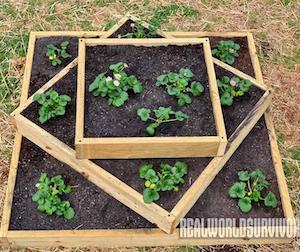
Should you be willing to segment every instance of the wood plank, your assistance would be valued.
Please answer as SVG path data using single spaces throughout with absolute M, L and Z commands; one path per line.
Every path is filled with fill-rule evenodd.
M 40 88 L 30 97 L 25 101 L 15 110 L 11 113 L 11 116 L 14 116 L 21 113 L 33 102 L 33 98 L 36 94 L 43 93 L 49 89 L 61 79 L 69 73 L 71 69 L 78 65 L 78 58 L 76 58 L 64 68 L 57 74 L 47 82 Z
M 37 37 L 35 38 L 40 38 L 56 36 L 60 36 L 75 37 L 81 37 L 86 38 L 93 37 L 97 37 L 97 36 L 101 37 L 107 33 L 104 31 L 35 31 L 30 33 L 34 34 Z
M 85 65 L 86 51 L 86 47 L 85 40 L 81 39 L 79 41 L 78 66 L 77 83 L 77 91 L 76 110 L 76 114 L 75 135 L 75 143 L 77 142 L 81 142 L 81 140 L 84 136 L 84 113 L 85 101 L 84 103 L 85 97 Z
M 205 37 L 246 37 L 249 32 L 249 29 L 248 31 L 230 32 L 203 32 L 205 31 L 195 32 L 192 31 L 188 32 L 180 31 L 168 32 L 164 32 L 168 35 L 173 37 L 182 38 L 186 38 Z
M 208 73 L 209 82 L 210 96 L 213 109 L 214 116 L 216 127 L 217 134 L 220 138 L 221 142 L 219 150 L 217 154 L 220 156 L 224 155 L 225 150 L 227 142 L 227 136 L 225 126 L 221 104 L 219 96 L 219 93 L 217 84 L 215 71 L 212 56 L 209 40 L 208 40 L 203 43 L 203 44 L 205 60 L 207 68 L 207 75 Z
M 271 148 L 271 152 L 274 165 L 276 173 L 281 200 L 284 213 L 286 218 L 294 218 L 294 215 L 290 199 L 289 192 L 285 177 L 283 168 L 280 154 L 277 142 L 277 139 L 275 130 L 270 110 L 267 110 L 265 114 L 264 114 L 266 125 L 268 129 L 269 133 L 269 137 Z M 264 83 L 263 77 L 256 50 L 254 39 L 252 34 L 248 32 L 247 38 L 248 36 L 248 45 L 250 52 L 251 61 L 254 68 L 255 76 L 259 82 Z
M 140 215 L 156 225 L 167 233 L 170 233 L 172 224 L 174 220 L 174 216 L 155 203 L 147 204 L 144 203 L 142 195 L 126 184 L 105 170 L 89 160 L 85 159 L 80 160 L 76 158 L 75 151 L 52 135 L 33 123 L 22 115 L 15 116 L 17 128 L 24 136 L 54 157 L 58 160 L 68 165 L 85 177 L 85 178 L 93 183 L 113 197 Z
M 228 145 L 227 149 L 223 157 L 218 157 L 214 158 L 195 181 L 192 185 L 175 206 L 171 212 L 176 218 L 174 225 L 175 228 L 180 221 L 180 219 L 184 217 L 193 206 L 202 194 L 214 179 L 237 149 L 258 121 L 262 116 L 270 104 L 271 100 L 271 92 L 267 92 L 259 101 L 257 105 L 253 108 L 247 116 L 242 122 L 236 134 L 229 138 Z
M 217 65 L 225 69 L 225 70 L 229 71 L 239 77 L 243 79 L 247 79 L 251 81 L 253 85 L 254 85 L 259 88 L 263 90 L 267 90 L 268 86 L 267 86 L 261 82 L 258 81 L 252 77 L 246 74 L 231 66 L 215 58 L 213 58 L 213 62 Z
M 126 23 L 128 19 L 128 15 L 126 15 L 123 17 L 114 25 L 107 31 L 104 34 L 104 35 L 107 39 L 109 37 L 119 29 L 122 25 Z
M 8 179 L 5 198 L 2 217 L 1 221 L 0 232 L 0 237 L 6 237 L 8 231 L 12 205 L 14 188 L 15 186 L 16 176 L 18 164 L 19 154 L 21 147 L 21 142 L 22 138 L 21 134 L 17 132 L 15 136 L 13 149 Z M 36 37 L 34 33 L 30 33 L 28 46 L 26 58 L 26 62 L 22 82 L 22 89 L 20 99 L 21 106 L 27 99 L 30 81 L 32 67 L 34 52 Z M 6 243 L 6 239 L 2 242 Z
M 192 238 L 184 239 L 179 236 L 180 231 L 178 229 L 172 234 L 166 234 L 158 229 L 130 229 L 124 230 L 118 229 L 120 230 L 78 230 L 62 231 L 58 230 L 54 231 L 9 231 L 8 235 L 8 239 L 13 247 L 56 247 L 60 246 L 69 247 L 87 247 L 91 246 L 100 248 L 141 247 L 168 246 L 197 246 L 220 245 L 226 244 L 231 245 L 254 244 L 287 243 L 291 241 L 291 238 L 250 238 L 246 236 L 242 238 L 222 238 L 218 237 L 214 238 Z M 239 228 L 234 228 L 232 232 L 236 232 Z M 249 226 L 249 233 L 253 231 Z
M 117 39 L 113 38 L 107 39 L 98 39 L 86 38 L 88 39 L 84 39 L 87 46 L 106 45 L 125 45 L 146 46 L 156 46 L 177 45 L 184 45 L 197 44 L 201 44 L 209 40 L 206 38 L 160 38 L 138 39 Z
M 219 137 L 210 136 L 208 137 L 144 137 L 110 138 L 83 138 L 80 142 L 76 142 L 76 154 L 77 158 L 84 158 L 93 159 L 97 158 L 106 159 L 118 159 L 121 157 L 125 159 L 132 158 L 151 158 L 184 157 L 203 157 L 216 156 L 218 152 L 220 141 Z
M 239 137 L 240 133 L 241 132 L 243 128 L 247 126 L 248 122 L 250 122 L 253 117 L 259 117 L 258 119 L 262 116 L 269 106 L 270 106 L 272 98 L 272 89 L 268 89 L 255 105 L 247 115 L 243 121 L 241 123 L 231 135 L 228 141 L 228 147 L 227 145 L 228 149 L 232 143 L 233 143 L 235 138 Z

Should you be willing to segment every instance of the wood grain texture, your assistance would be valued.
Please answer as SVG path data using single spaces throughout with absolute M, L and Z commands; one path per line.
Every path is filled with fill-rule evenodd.
M 219 245 L 226 244 L 230 245 L 253 244 L 287 243 L 292 240 L 289 238 L 251 238 L 246 236 L 242 238 L 223 238 L 219 237 L 213 238 L 192 238 L 184 239 L 179 237 L 180 233 L 178 229 L 172 234 L 166 234 L 158 229 L 131 229 L 129 230 L 85 230 L 55 231 L 9 231 L 8 236 L 11 246 L 16 247 L 56 247 L 60 246 L 69 247 L 93 247 L 106 248 L 129 247 L 143 247 L 166 246 L 196 246 Z M 249 228 L 249 232 L 252 232 L 252 228 Z M 238 230 L 236 227 L 233 231 Z
M 250 31 L 234 32 L 202 32 L 204 31 L 198 32 L 189 32 L 179 31 L 175 31 L 173 32 L 164 32 L 169 36 L 170 36 L 178 38 L 186 38 L 205 37 L 230 37 L 246 37 L 249 32 Z
M 12 205 L 14 188 L 16 179 L 17 171 L 18 164 L 19 154 L 21 147 L 22 135 L 18 132 L 16 132 L 12 154 L 7 185 L 3 210 L 0 229 L 0 239 L 5 246 L 7 242 L 6 236 L 8 231 Z M 26 59 L 26 63 L 23 76 L 22 82 L 22 86 L 20 100 L 21 105 L 27 100 L 31 73 L 33 60 L 36 37 L 35 33 L 30 33 L 27 52 Z
M 220 156 L 224 155 L 226 145 L 227 141 L 227 138 L 225 126 L 221 104 L 219 96 L 219 93 L 217 84 L 215 71 L 212 56 L 209 40 L 203 42 L 203 44 L 205 60 L 207 68 L 207 72 L 209 81 L 209 85 L 211 101 L 213 108 L 214 116 L 216 127 L 217 134 L 220 138 L 222 142 L 221 146 L 220 147 L 218 155 Z
M 80 142 L 76 142 L 76 155 L 79 159 L 83 158 L 94 159 L 98 158 L 105 159 L 119 159 L 121 156 L 123 159 L 146 158 L 191 157 L 210 157 L 218 155 L 219 146 L 221 141 L 219 137 L 210 136 L 208 137 L 145 137 L 111 138 L 83 138 Z
M 31 32 L 31 34 L 35 35 L 36 38 L 40 38 L 56 36 L 60 36 L 75 37 L 89 38 L 90 37 L 101 37 L 105 35 L 107 33 L 104 31 L 33 31 L 35 32 Z

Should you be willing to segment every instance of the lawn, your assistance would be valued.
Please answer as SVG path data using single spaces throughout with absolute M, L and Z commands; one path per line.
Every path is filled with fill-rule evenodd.
M 275 91 L 273 100 L 272 111 L 280 148 L 293 206 L 296 217 L 300 217 L 300 112 L 299 108 L 300 94 L 300 0 L 260 0 L 240 1 L 218 0 L 179 0 L 175 1 L 155 0 L 123 0 L 117 1 L 102 0 L 84 1 L 33 0 L 23 1 L 1 0 L 0 13 L 0 134 L 0 208 L 4 199 L 13 143 L 14 129 L 8 115 L 18 106 L 21 82 L 25 61 L 29 31 L 60 30 L 103 30 L 108 29 L 127 12 L 148 21 L 159 19 L 163 31 L 237 31 L 247 30 L 253 32 L 255 39 L 263 72 L 265 83 L 272 85 Z M 212 247 L 200 248 L 200 251 L 296 251 L 300 249 L 300 241 L 294 240 L 292 244 L 284 245 L 225 247 Z M 158 248 L 154 249 L 144 249 L 120 250 L 123 251 L 175 251 L 171 248 Z M 176 251 L 199 251 L 199 248 L 177 248 Z M 49 249 L 49 251 L 68 251 L 64 249 Z M 25 251 L 40 251 L 35 249 L 29 249 Z M 94 251 L 88 249 L 79 251 Z

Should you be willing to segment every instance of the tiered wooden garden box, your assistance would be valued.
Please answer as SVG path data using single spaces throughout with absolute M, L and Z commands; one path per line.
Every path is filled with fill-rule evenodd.
M 268 172 L 274 175 L 275 180 L 273 184 L 280 199 L 280 208 L 275 217 L 293 218 L 293 214 L 277 145 L 276 138 L 270 113 L 267 109 L 271 100 L 271 90 L 264 84 L 257 57 L 253 38 L 251 33 L 208 33 L 204 32 L 182 33 L 162 33 L 167 36 L 195 40 L 192 38 L 210 37 L 213 41 L 215 37 L 226 37 L 246 40 L 250 63 L 253 67 L 255 78 L 254 78 L 213 58 L 214 64 L 242 78 L 249 79 L 259 91 L 261 95 L 241 120 L 237 122 L 238 127 L 230 128 L 228 143 L 224 156 L 208 159 L 198 158 L 193 161 L 202 164 L 196 176 L 190 179 L 193 181 L 171 209 L 167 210 L 157 203 L 144 204 L 142 194 L 124 182 L 126 178 L 122 178 L 106 167 L 113 161 L 118 166 L 126 160 L 96 162 L 86 159 L 77 159 L 73 144 L 67 140 L 61 138 L 57 132 L 50 134 L 51 130 L 42 127 L 28 118 L 26 111 L 32 104 L 33 94 L 42 92 L 65 81 L 64 77 L 69 75 L 73 76 L 78 62 L 77 58 L 73 59 L 64 69 L 34 90 L 31 87 L 32 66 L 35 50 L 37 50 L 37 39 L 41 38 L 66 36 L 82 38 L 91 37 L 107 37 L 117 30 L 115 26 L 112 32 L 43 32 L 31 33 L 24 76 L 20 106 L 14 113 L 14 117 L 18 131 L 15 140 L 0 235 L 2 244 L 13 246 L 47 247 L 52 246 L 82 247 L 89 246 L 110 247 L 133 246 L 167 246 L 190 245 L 237 244 L 290 242 L 290 238 L 284 237 L 248 238 L 246 233 L 245 237 L 233 238 L 223 238 L 181 239 L 177 227 L 181 217 L 185 216 L 202 218 L 196 214 L 204 208 L 213 207 L 216 211 L 209 211 L 212 216 L 214 212 L 218 215 L 220 206 L 212 200 L 208 193 L 213 193 L 215 198 L 222 194 L 216 189 L 218 184 L 230 170 L 241 169 L 235 162 L 238 158 L 247 160 L 247 165 L 252 165 L 269 159 Z M 34 157 L 23 159 L 27 152 L 21 151 L 27 146 L 39 146 L 43 159 L 52 162 L 62 162 L 59 167 L 74 179 L 84 178 L 98 187 L 94 187 L 91 183 L 81 181 L 78 186 L 85 191 L 92 191 L 95 198 L 100 197 L 119 209 L 120 223 L 129 218 L 128 222 L 134 226 L 130 228 L 121 228 L 109 226 L 109 222 L 103 222 L 101 227 L 85 228 L 80 226 L 69 228 L 49 226 L 46 231 L 23 226 L 24 217 L 14 210 L 20 189 L 20 184 L 26 176 L 22 168 L 17 175 L 18 167 L 23 167 L 24 163 L 34 161 Z M 106 217 L 115 216 L 113 211 L 106 211 Z M 37 225 L 34 216 L 30 216 L 33 226 Z M 261 146 L 255 146 L 255 141 L 263 141 Z M 101 216 L 90 216 L 91 222 Z M 19 218 L 19 228 L 16 227 L 16 218 Z M 225 111 L 225 124 L 229 120 Z M 223 205 L 221 211 L 230 206 Z M 77 140 L 81 138 L 83 134 L 79 134 Z M 30 194 L 28 199 L 23 201 L 30 202 Z M 221 170 L 226 165 L 231 166 Z M 37 166 L 37 171 L 43 168 Z M 89 204 L 91 199 L 85 199 Z M 97 211 L 102 211 L 100 205 Z M 126 22 L 123 18 L 122 25 Z M 133 171 L 127 171 L 129 175 Z M 102 204 L 98 201 L 94 204 Z

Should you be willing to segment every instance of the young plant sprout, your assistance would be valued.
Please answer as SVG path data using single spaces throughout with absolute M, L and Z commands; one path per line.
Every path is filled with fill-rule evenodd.
M 159 191 L 173 191 L 175 192 L 180 191 L 178 185 L 184 183 L 183 177 L 187 174 L 188 170 L 188 166 L 186 163 L 177 161 L 174 166 L 170 165 L 166 163 L 160 163 L 160 171 L 158 172 L 153 169 L 154 168 L 152 164 L 144 164 L 140 166 L 139 171 L 139 177 L 145 180 L 145 188 L 143 192 L 143 198 L 145 203 L 153 203 L 151 202 L 156 201 L 160 198 Z
M 150 24 L 148 28 L 145 28 L 141 23 L 141 21 L 134 22 L 133 21 L 130 25 L 132 31 L 129 33 L 124 34 L 126 35 L 120 35 L 117 37 L 122 38 L 151 38 L 155 37 L 158 27 Z
M 149 120 L 153 122 L 147 126 L 149 127 L 146 128 L 146 132 L 149 136 L 153 136 L 155 133 L 155 129 L 161 125 L 162 123 L 166 123 L 178 121 L 183 121 L 187 119 L 188 119 L 188 115 L 180 111 L 173 111 L 170 106 L 166 108 L 164 107 L 160 107 L 151 111 L 151 110 L 146 108 L 142 108 L 138 109 L 137 114 L 140 118 L 143 121 L 147 121 Z M 153 113 L 154 117 L 151 116 L 151 113 Z
M 192 103 L 192 99 L 190 96 L 190 94 L 195 97 L 202 95 L 204 91 L 204 87 L 203 86 L 200 82 L 194 81 L 190 82 L 190 80 L 194 75 L 190 69 L 186 68 L 181 68 L 179 72 L 180 73 L 169 72 L 171 73 L 161 75 L 157 77 L 157 80 L 156 85 L 159 86 L 165 86 L 169 95 L 175 96 L 178 100 L 178 104 L 181 106 Z
M 269 184 L 265 177 L 260 169 L 257 169 L 251 172 L 247 171 L 239 171 L 238 176 L 240 181 L 232 185 L 229 189 L 228 193 L 231 198 L 237 198 L 239 207 L 242 212 L 247 213 L 252 209 L 252 204 L 256 202 L 263 201 L 266 207 L 271 207 L 276 208 L 277 204 L 277 199 L 273 192 L 268 192 L 263 198 L 263 191 L 268 188 Z
M 42 93 L 34 95 L 33 100 L 38 102 L 38 103 L 42 105 L 39 109 L 39 120 L 42 124 L 55 117 L 64 115 L 66 111 L 66 107 L 69 102 L 70 104 L 71 98 L 67 95 L 59 95 L 58 91 L 52 90 L 50 90 L 45 93 Z
M 225 40 L 227 41 L 221 40 L 218 45 L 218 47 L 212 50 L 212 54 L 218 58 L 222 61 L 228 64 L 232 65 L 235 61 L 235 60 L 238 56 L 238 50 L 240 49 L 240 45 L 231 40 Z
M 218 87 L 222 106 L 230 106 L 233 104 L 235 96 L 236 97 L 240 97 L 242 96 L 249 91 L 252 85 L 252 83 L 248 80 L 242 80 L 237 77 L 235 77 L 229 78 L 228 76 L 224 76 L 219 80 L 218 78 L 217 83 Z
M 47 46 L 47 50 L 46 57 L 47 55 L 53 66 L 61 65 L 60 64 L 62 63 L 62 59 L 66 59 L 72 57 L 67 51 L 67 46 L 68 48 L 69 42 L 67 41 L 65 41 L 60 44 L 60 47 L 58 47 L 52 44 L 48 44 Z
M 125 70 L 128 66 L 126 63 L 120 62 L 119 63 L 113 64 L 109 66 L 110 71 L 110 75 L 107 75 L 107 72 L 102 73 L 97 76 L 94 81 L 90 84 L 89 88 L 89 92 L 90 92 L 95 96 L 108 97 L 108 104 L 115 107 L 121 107 L 127 101 L 129 96 L 128 91 L 132 90 L 135 94 L 143 92 L 143 87 L 141 83 L 136 76 L 132 75 L 128 75 Z
M 37 209 L 42 212 L 47 213 L 45 214 L 51 215 L 55 214 L 56 215 L 61 216 L 68 220 L 73 219 L 75 215 L 75 211 L 71 206 L 69 201 L 63 200 L 60 198 L 65 194 L 69 194 L 72 190 L 70 185 L 65 185 L 64 181 L 60 175 L 55 176 L 51 178 L 45 173 L 42 173 L 37 184 L 36 183 L 37 191 L 32 195 L 32 200 L 38 204 Z

